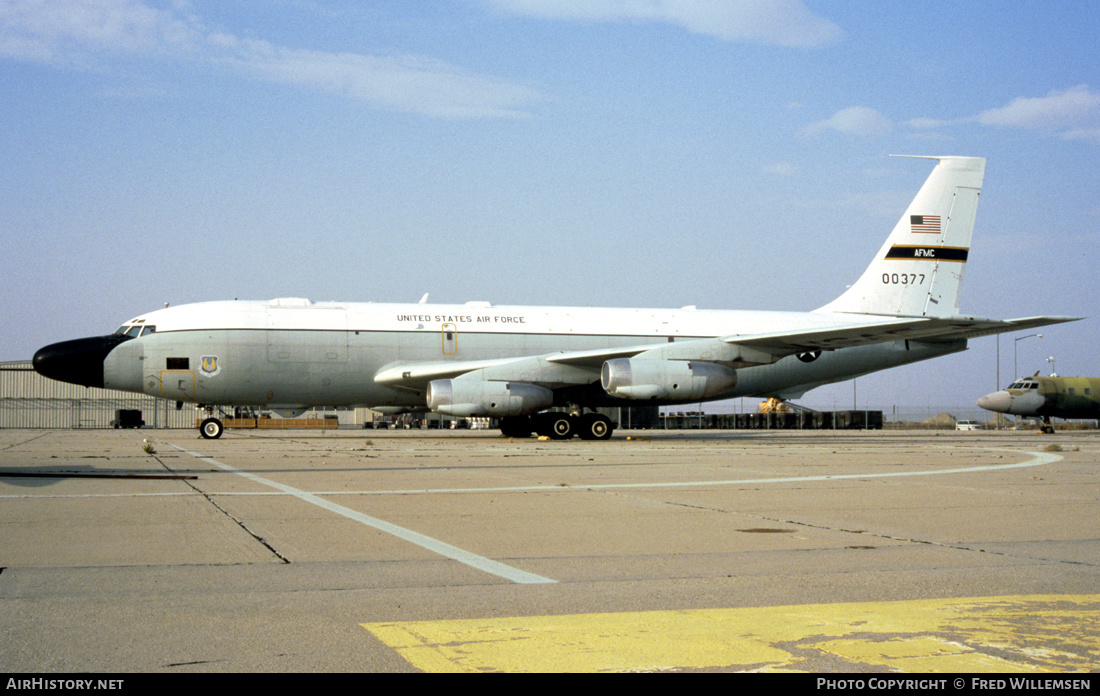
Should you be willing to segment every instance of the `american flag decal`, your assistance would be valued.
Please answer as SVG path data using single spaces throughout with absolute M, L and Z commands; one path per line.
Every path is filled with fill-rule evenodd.
M 911 215 L 911 232 L 916 233 L 941 233 L 941 217 L 937 215 Z

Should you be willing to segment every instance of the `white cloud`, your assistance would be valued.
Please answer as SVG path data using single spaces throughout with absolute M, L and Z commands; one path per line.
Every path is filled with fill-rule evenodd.
M 1051 91 L 1046 97 L 1018 97 L 1002 107 L 985 110 L 977 115 L 953 120 L 918 118 L 907 121 L 906 125 L 919 130 L 938 128 L 961 123 L 977 123 L 988 126 L 1022 129 L 1057 135 L 1065 140 L 1082 140 L 1100 144 L 1100 93 L 1083 84 L 1064 90 Z
M 663 22 L 679 26 L 693 33 L 708 35 L 724 40 L 796 47 L 817 47 L 835 43 L 842 38 L 843 32 L 836 24 L 812 12 L 799 0 L 723 0 L 716 2 L 702 2 L 698 0 L 483 0 L 500 10 L 516 15 L 561 20 L 586 21 L 640 21 Z
M 529 117 L 522 107 L 542 99 L 537 91 L 490 76 L 472 73 L 447 63 L 423 56 L 379 57 L 348 53 L 338 54 L 282 47 L 258 40 L 241 40 L 230 43 L 221 35 L 217 43 L 230 50 L 229 62 L 271 81 L 305 86 L 373 103 L 386 108 L 444 118 L 497 117 Z
M 165 11 L 152 8 L 134 0 L 99 0 L 95 2 L 82 2 L 78 0 L 7 0 L 0 4 L 0 55 L 22 60 L 60 64 L 82 63 L 105 53 L 154 53 L 183 50 L 199 38 L 200 31 L 198 27 Z
M 168 57 L 180 60 L 218 62 L 268 80 L 342 95 L 389 109 L 444 118 L 498 117 L 528 117 L 527 107 L 543 98 L 536 90 L 488 75 L 474 73 L 425 56 L 385 57 L 286 48 L 258 40 L 245 40 L 232 35 L 208 30 L 198 19 L 147 6 L 138 0 L 4 0 L 0 5 L 0 57 L 65 66 L 88 66 L 102 63 L 119 54 Z
M 1084 140 L 1096 144 L 1100 144 L 1100 128 L 1084 128 L 1080 129 L 1075 129 L 1067 131 L 1061 134 L 1061 137 L 1066 140 Z
M 839 111 L 828 119 L 814 123 L 804 128 L 802 132 L 804 136 L 815 136 L 827 131 L 834 131 L 862 137 L 878 137 L 888 134 L 892 129 L 893 125 L 890 120 L 874 109 L 863 106 L 854 106 Z
M 1091 91 L 1087 85 L 1079 85 L 1063 91 L 1053 91 L 1045 97 L 1031 98 L 1018 97 L 1004 107 L 987 110 L 976 116 L 975 120 L 982 124 L 1043 130 L 1070 128 L 1084 124 L 1100 125 L 1100 93 Z

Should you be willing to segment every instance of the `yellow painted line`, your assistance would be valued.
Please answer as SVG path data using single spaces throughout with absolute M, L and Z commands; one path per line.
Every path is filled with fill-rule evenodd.
M 606 672 L 708 669 L 769 671 L 850 671 L 872 669 L 905 672 L 985 672 L 1086 671 L 1100 669 L 1100 595 L 1041 595 L 767 607 L 408 622 L 364 623 L 363 627 L 417 668 L 429 672 Z

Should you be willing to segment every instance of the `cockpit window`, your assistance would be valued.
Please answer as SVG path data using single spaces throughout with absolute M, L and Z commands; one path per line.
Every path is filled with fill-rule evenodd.
M 132 324 L 125 324 L 118 328 L 114 333 L 116 335 L 124 335 L 132 338 L 153 333 L 157 330 L 155 325 L 145 325 L 141 323 L 134 323 Z
M 1021 380 L 1011 384 L 1008 388 L 1011 389 L 1023 390 L 1034 389 L 1038 389 L 1039 385 L 1037 381 L 1033 380 Z

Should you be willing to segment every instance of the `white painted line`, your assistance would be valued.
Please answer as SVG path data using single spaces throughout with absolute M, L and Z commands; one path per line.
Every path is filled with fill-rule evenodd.
M 993 471 L 1032 467 L 1061 461 L 1062 457 L 1055 454 L 991 448 L 976 448 L 985 450 L 1031 455 L 1031 459 L 1018 463 L 946 469 L 880 473 L 832 474 L 804 477 L 769 478 L 722 480 L 706 480 L 683 482 L 623 483 L 562 485 L 553 484 L 473 488 L 416 489 L 316 491 L 312 493 L 297 491 L 305 495 L 322 496 L 439 494 L 550 491 L 575 491 L 644 488 L 661 488 L 775 484 L 919 476 L 925 476 Z M 65 498 L 186 496 L 195 494 L 191 492 L 179 493 L 87 494 L 34 495 L 24 494 L 0 495 L 0 499 L 33 497 L 38 498 L 48 497 Z M 281 485 L 250 475 L 165 442 L 170 446 L 229 471 L 250 477 L 277 488 Z M 272 496 L 285 494 L 280 492 L 218 492 L 218 496 Z
M 334 513 L 387 533 L 444 557 L 450 558 L 481 571 L 521 584 L 535 584 L 556 583 L 554 580 L 523 571 L 493 560 L 474 554 L 454 546 L 331 502 L 319 496 L 238 469 L 170 443 L 164 443 L 178 450 L 219 468 L 290 495 Z
M 817 476 L 724 480 L 706 480 L 682 482 L 621 483 L 562 485 L 539 485 L 481 488 L 421 489 L 400 489 L 390 490 L 323 493 L 327 495 L 338 495 L 348 493 L 363 495 L 390 495 L 462 493 L 512 492 L 627 489 L 648 488 L 669 488 L 796 483 L 837 480 L 866 479 L 968 473 L 1032 467 L 1060 461 L 1063 457 L 1051 454 L 1012 451 L 1017 454 L 1031 454 L 1033 459 L 1018 464 L 979 466 L 962 468 L 901 472 L 821 475 Z

